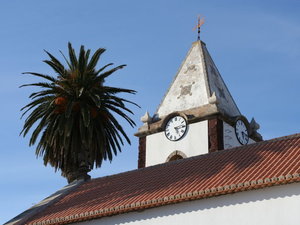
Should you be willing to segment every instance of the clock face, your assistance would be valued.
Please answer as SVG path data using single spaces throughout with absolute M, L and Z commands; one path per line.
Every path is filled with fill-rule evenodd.
M 187 123 L 185 119 L 183 117 L 179 116 L 175 116 L 175 117 L 170 118 L 165 127 L 165 134 L 168 139 L 172 141 L 176 141 L 182 138 L 186 132 L 187 130 Z
M 245 124 L 242 120 L 240 120 L 240 119 L 236 121 L 235 128 L 235 133 L 237 138 L 240 143 L 240 144 L 244 145 L 248 143 L 249 139 L 248 132 L 248 130 Z

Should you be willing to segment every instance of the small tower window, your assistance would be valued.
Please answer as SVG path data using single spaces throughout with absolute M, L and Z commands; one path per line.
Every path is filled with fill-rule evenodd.
M 169 161 L 173 161 L 182 159 L 184 158 L 180 155 L 176 155 L 172 156 L 169 160 Z
M 177 150 L 170 154 L 166 161 L 167 162 L 178 160 L 188 157 L 182 152 Z

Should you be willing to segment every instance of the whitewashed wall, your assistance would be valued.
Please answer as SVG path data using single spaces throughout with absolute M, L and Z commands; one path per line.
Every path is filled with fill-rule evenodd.
M 177 141 L 171 141 L 167 139 L 164 132 L 160 132 L 147 136 L 146 141 L 146 166 L 154 165 L 166 162 L 167 159 L 170 154 L 175 151 L 178 150 L 184 153 L 188 157 L 194 156 L 202 154 L 208 153 L 208 121 L 202 121 L 197 123 L 189 124 L 187 132 L 183 138 Z
M 224 143 L 224 149 L 232 148 L 234 147 L 241 146 L 241 145 L 237 139 L 236 134 L 235 136 L 235 131 L 234 127 L 233 127 L 225 122 L 223 122 L 223 129 L 224 133 L 223 137 Z M 248 144 L 256 143 L 255 142 L 255 141 L 250 138 Z
M 149 209 L 139 212 L 133 212 L 95 220 L 78 223 L 75 223 L 79 225 L 153 225 L 155 224 L 162 225 L 194 225 L 198 224 L 213 225 L 298 225 L 300 220 L 300 183 L 290 184 L 251 191 L 237 193 L 205 199 L 181 203 Z

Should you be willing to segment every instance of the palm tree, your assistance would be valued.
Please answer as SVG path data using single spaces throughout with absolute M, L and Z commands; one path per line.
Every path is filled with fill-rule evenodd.
M 77 179 L 88 179 L 91 177 L 87 173 L 95 167 L 100 167 L 103 160 L 112 160 L 124 143 L 124 138 L 130 145 L 130 141 L 124 130 L 115 117 L 117 115 L 124 119 L 134 128 L 135 122 L 127 115 L 133 113 L 126 105 L 127 103 L 139 106 L 132 102 L 116 95 L 126 93 L 135 94 L 135 90 L 106 86 L 104 85 L 105 79 L 116 71 L 127 65 L 121 65 L 108 70 L 112 63 L 106 65 L 99 69 L 95 69 L 101 55 L 105 52 L 104 48 L 98 48 L 90 59 L 90 49 L 86 51 L 83 45 L 77 57 L 71 43 L 68 43 L 68 48 L 69 60 L 61 53 L 67 63 L 66 67 L 56 58 L 45 50 L 50 60 L 44 60 L 55 72 L 57 76 L 53 76 L 32 72 L 23 73 L 42 78 L 47 81 L 22 85 L 21 87 L 29 86 L 33 86 L 41 88 L 39 91 L 32 93 L 29 97 L 32 101 L 20 110 L 23 111 L 22 117 L 29 114 L 26 119 L 21 134 L 25 137 L 31 129 L 32 130 L 29 145 L 33 145 L 38 141 L 35 152 L 37 156 L 43 156 L 44 164 L 49 164 L 57 170 L 61 170 L 62 176 L 66 177 L 69 183 Z

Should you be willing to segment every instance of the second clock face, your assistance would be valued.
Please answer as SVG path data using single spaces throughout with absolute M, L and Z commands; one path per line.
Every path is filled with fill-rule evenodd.
M 182 138 L 183 137 L 187 130 L 187 123 L 185 119 L 183 117 L 179 116 L 175 116 L 175 117 L 170 118 L 166 125 L 165 130 L 165 134 L 168 139 L 172 141 L 176 141 Z
M 248 132 L 248 130 L 245 124 L 242 120 L 238 119 L 240 120 L 237 120 L 235 126 L 235 130 L 236 136 L 237 138 L 240 143 L 240 144 L 244 145 L 248 143 L 249 139 Z

